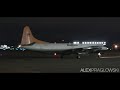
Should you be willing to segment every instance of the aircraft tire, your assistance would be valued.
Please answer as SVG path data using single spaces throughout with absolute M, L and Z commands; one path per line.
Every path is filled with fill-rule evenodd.
M 80 59 L 82 57 L 79 55 L 78 54 L 77 59 Z

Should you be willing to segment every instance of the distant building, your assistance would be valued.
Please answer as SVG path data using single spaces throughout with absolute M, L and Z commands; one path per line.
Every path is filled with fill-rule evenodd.
M 106 45 L 106 42 L 102 42 L 94 41 L 84 41 L 86 42 L 82 42 L 82 44 L 101 44 Z
M 7 50 L 5 49 L 10 49 L 10 47 L 6 45 L 0 45 L 0 49 Z

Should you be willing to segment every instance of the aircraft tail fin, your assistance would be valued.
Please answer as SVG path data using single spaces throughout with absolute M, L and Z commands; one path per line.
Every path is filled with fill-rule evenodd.
M 47 42 L 36 39 L 32 34 L 31 30 L 30 30 L 29 26 L 25 26 L 23 32 L 21 43 L 21 45 L 27 45 L 33 43 L 37 43 L 42 44 L 43 43 L 47 43 Z

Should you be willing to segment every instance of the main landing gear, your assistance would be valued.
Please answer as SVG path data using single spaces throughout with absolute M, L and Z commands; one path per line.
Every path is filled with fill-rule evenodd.
M 81 57 L 79 52 L 77 55 L 77 59 L 80 59 Z
M 75 54 L 72 56 L 76 56 L 77 59 L 80 59 L 81 57 L 81 53 L 77 53 L 77 57 Z M 62 59 L 63 59 L 65 55 L 62 54 L 60 57 Z M 70 57 L 71 57 L 71 56 L 70 55 Z

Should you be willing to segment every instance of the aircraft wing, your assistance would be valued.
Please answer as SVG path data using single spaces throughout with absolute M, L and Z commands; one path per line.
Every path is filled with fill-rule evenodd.
M 89 53 L 100 51 L 101 51 L 101 47 L 99 46 L 88 46 L 90 47 L 78 48 L 70 50 L 66 50 L 62 52 L 65 54 L 67 54 L 74 53 L 74 54 L 86 52 Z

